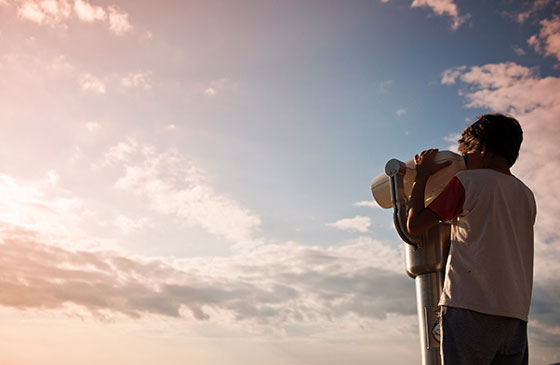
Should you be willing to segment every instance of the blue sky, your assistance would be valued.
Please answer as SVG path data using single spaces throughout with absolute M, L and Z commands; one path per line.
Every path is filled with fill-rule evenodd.
M 536 229 L 535 287 L 530 326 L 532 363 L 559 362 L 560 299 L 557 278 L 560 273 L 560 233 L 557 228 L 560 200 L 556 187 L 560 155 L 555 146 L 560 135 L 560 3 L 551 0 L 473 2 L 448 0 L 382 1 L 163 1 L 0 0 L 0 124 L 3 128 L 0 156 L 0 239 L 1 275 L 0 318 L 8 324 L 0 334 L 11 345 L 3 350 L 3 363 L 74 363 L 82 353 L 92 362 L 121 363 L 132 359 L 109 344 L 119 341 L 137 363 L 186 361 L 202 364 L 307 364 L 370 363 L 373 357 L 384 363 L 409 364 L 419 358 L 413 281 L 404 274 L 400 240 L 392 227 L 391 212 L 374 206 L 368 185 L 390 158 L 408 159 L 425 148 L 452 149 L 457 135 L 480 114 L 494 110 L 518 116 L 526 133 L 521 158 L 512 171 L 535 191 L 539 212 Z M 45 331 L 51 334 L 48 349 L 40 344 Z

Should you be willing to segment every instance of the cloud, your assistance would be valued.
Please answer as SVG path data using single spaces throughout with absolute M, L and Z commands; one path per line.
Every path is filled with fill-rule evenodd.
M 449 142 L 453 142 L 457 143 L 457 141 L 461 138 L 461 134 L 452 133 L 442 138 L 444 141 Z
M 489 64 L 482 66 L 472 66 L 469 71 L 462 70 L 460 74 L 461 81 L 474 85 L 477 89 L 491 91 L 516 89 L 519 84 L 527 84 L 525 81 L 535 80 L 532 70 L 526 67 L 511 62 L 496 64 Z M 469 93 L 468 99 L 479 99 L 480 94 Z M 486 102 L 481 100 L 481 106 L 486 106 Z M 495 104 L 487 107 L 497 107 Z M 501 111 L 505 107 L 500 107 Z
M 470 16 L 470 13 L 460 17 L 457 6 L 453 0 L 414 0 L 411 6 L 412 8 L 417 7 L 427 7 L 431 8 L 433 12 L 440 16 L 450 16 L 453 21 L 451 28 L 454 30 L 458 29 Z
M 0 193 L 3 197 L 0 203 L 0 223 L 19 226 L 23 229 L 48 234 L 68 237 L 81 235 L 83 233 L 80 229 L 80 217 L 88 215 L 82 200 L 62 190 L 56 188 L 60 176 L 54 170 L 50 170 L 43 181 L 25 182 L 4 174 L 0 174 Z
M 18 3 L 18 15 L 23 19 L 31 21 L 39 24 L 56 25 L 61 24 L 64 20 L 69 18 L 71 13 L 71 7 L 68 1 L 62 0 L 43 0 L 39 1 L 35 0 L 26 0 Z
M 401 117 L 407 114 L 407 109 L 403 107 L 402 107 L 398 109 L 397 110 L 395 113 L 398 117 Z
M 42 181 L 26 182 L 7 175 L 0 175 L 0 192 L 4 197 L 0 202 L 0 305 L 20 309 L 50 310 L 69 314 L 86 312 L 99 319 L 116 318 L 121 315 L 137 318 L 153 315 L 192 321 L 213 321 L 221 326 L 224 316 L 236 323 L 247 323 L 265 331 L 272 329 L 310 331 L 332 326 L 332 320 L 359 325 L 368 320 L 382 320 L 390 316 L 401 316 L 407 323 L 415 323 L 414 284 L 403 272 L 401 250 L 368 237 L 360 237 L 329 247 L 304 246 L 293 242 L 281 243 L 264 243 L 247 250 L 237 250 L 227 257 L 155 258 L 135 256 L 101 246 L 94 237 L 84 234 L 80 227 L 97 216 L 85 205 L 93 203 L 50 183 L 55 171 Z M 200 226 L 214 223 L 190 217 L 206 205 L 211 220 L 248 213 L 247 209 L 231 199 L 214 192 L 203 172 L 190 161 L 174 151 L 160 152 L 153 146 L 130 140 L 112 147 L 106 154 L 107 167 L 123 173 L 116 184 L 123 191 L 140 197 L 158 213 L 172 215 Z M 133 217 L 120 213 L 118 204 L 112 204 L 115 220 L 108 223 L 120 227 L 124 234 L 152 227 L 152 217 Z M 235 233 L 233 239 L 253 238 L 259 218 L 250 212 L 247 232 Z M 189 196 L 207 191 L 201 202 Z M 240 219 L 235 224 L 235 229 L 248 223 Z M 221 237 L 228 238 L 226 231 L 214 231 Z M 220 212 L 212 207 L 215 202 L 220 203 Z
M 388 92 L 389 88 L 394 84 L 394 80 L 386 80 L 379 83 L 379 90 L 381 93 L 385 93 Z
M 368 237 L 360 237 L 332 247 L 310 247 L 291 242 L 261 244 L 249 250 L 234 251 L 234 256 L 206 258 L 202 257 L 171 259 L 134 256 L 92 244 L 96 239 L 83 233 L 79 227 L 93 216 L 86 213 L 85 201 L 51 184 L 50 179 L 27 183 L 6 175 L 0 175 L 0 191 L 5 197 L 0 203 L 0 305 L 14 308 L 58 311 L 72 315 L 85 313 L 100 319 L 117 318 L 121 315 L 136 318 L 152 315 L 191 321 L 213 321 L 221 326 L 224 318 L 229 318 L 234 324 L 246 323 L 260 331 L 283 330 L 322 331 L 334 320 L 357 324 L 367 320 L 382 320 L 390 316 L 400 316 L 413 323 L 415 318 L 414 283 L 403 272 L 401 250 Z M 173 152 L 160 152 L 152 146 L 131 141 L 113 147 L 106 155 L 107 163 L 125 171 L 125 178 L 129 177 L 128 172 L 140 166 L 145 178 L 140 182 L 149 186 L 167 186 L 165 194 L 152 196 L 152 190 L 138 192 L 150 204 L 161 197 L 179 201 L 172 209 L 155 208 L 159 212 L 190 218 L 190 213 L 176 211 L 177 207 L 187 210 L 191 201 L 182 197 L 199 188 L 209 189 L 202 172 L 197 170 L 191 162 Z M 151 227 L 151 219 L 147 217 L 134 218 L 118 213 L 111 224 L 119 227 L 124 234 Z M 238 214 L 239 204 L 215 194 L 204 197 L 211 203 L 216 200 L 232 204 L 223 208 L 226 214 Z
M 542 53 L 546 56 L 551 56 L 560 61 L 560 16 L 555 16 L 550 19 L 545 19 L 540 22 L 541 27 L 538 35 L 534 35 L 529 38 L 528 44 L 534 47 L 537 52 Z
M 203 94 L 207 96 L 214 96 L 219 92 L 225 90 L 234 90 L 238 88 L 238 85 L 234 82 L 227 78 L 216 79 L 211 81 L 208 85 L 202 87 L 203 89 Z
M 45 20 L 46 16 L 41 9 L 37 3 L 31 2 L 27 2 L 22 4 L 22 5 L 19 9 L 19 14 L 22 18 L 41 24 Z
M 18 16 L 23 19 L 45 25 L 67 27 L 66 21 L 73 19 L 90 23 L 97 22 L 106 24 L 109 30 L 119 36 L 124 34 L 130 32 L 133 28 L 128 19 L 129 15 L 114 5 L 104 8 L 100 6 L 93 5 L 89 2 L 85 0 L 76 0 L 72 2 L 67 0 L 24 0 L 16 3 Z
M 98 131 L 101 129 L 101 125 L 97 122 L 93 121 L 91 122 L 87 122 L 85 125 L 87 129 L 90 133 L 93 133 Z
M 511 18 L 515 21 L 519 23 L 525 23 L 528 19 L 532 17 L 540 11 L 547 7 L 551 0 L 534 0 L 531 4 L 530 8 L 524 11 L 508 12 L 504 12 L 505 15 Z M 526 4 L 526 2 L 519 4 L 522 6 Z
M 452 133 L 442 138 L 445 141 L 450 143 L 450 145 L 448 145 L 447 149 L 454 152 L 459 153 L 458 148 L 458 143 L 457 141 L 461 138 L 461 134 L 458 134 Z
M 129 73 L 121 78 L 121 84 L 125 87 L 130 88 L 134 87 L 135 88 L 151 89 L 152 86 L 149 80 L 150 78 L 150 73 Z
M 324 249 L 291 244 L 263 246 L 247 255 L 229 258 L 214 258 L 212 267 L 206 262 L 184 259 L 173 264 L 162 260 L 128 256 L 114 251 L 98 250 L 71 250 L 45 242 L 35 232 L 0 224 L 0 305 L 21 309 L 40 309 L 63 310 L 68 303 L 85 309 L 94 316 L 102 317 L 120 314 L 135 318 L 150 314 L 176 318 L 192 318 L 205 321 L 213 319 L 213 313 L 223 311 L 231 314 L 236 321 L 247 321 L 272 327 L 296 326 L 303 321 L 326 321 L 351 315 L 366 318 L 384 319 L 388 314 L 415 315 L 414 282 L 392 267 L 400 258 L 395 250 L 371 240 L 357 241 L 335 248 Z
M 362 201 L 353 203 L 353 206 L 364 207 L 378 208 L 379 206 L 375 201 L 371 200 L 372 201 Z
M 518 56 L 522 56 L 526 55 L 526 53 L 521 47 L 517 46 L 513 46 L 512 48 L 516 55 L 517 54 Z
M 58 181 L 60 180 L 60 176 L 59 175 L 56 171 L 51 169 L 48 173 L 47 175 L 52 186 L 57 185 Z
M 82 90 L 84 91 L 88 91 L 100 94 L 105 94 L 108 89 L 117 89 L 119 84 L 122 88 L 129 89 L 138 89 L 149 90 L 153 87 L 151 79 L 152 79 L 152 73 L 148 71 L 149 72 L 130 72 L 126 74 L 111 74 L 101 77 L 96 76 L 89 73 L 83 74 L 79 82 Z
M 146 227 L 150 224 L 150 220 L 148 218 L 144 217 L 137 219 L 133 219 L 123 214 L 118 214 L 112 223 L 112 224 L 119 229 L 122 233 L 126 234 L 130 234 Z
M 112 147 L 107 153 L 105 158 L 106 164 L 120 167 L 125 174 L 115 182 L 115 187 L 131 194 L 139 195 L 147 199 L 147 203 L 156 211 L 160 213 L 177 217 L 188 225 L 199 227 L 210 233 L 224 238 L 232 242 L 240 244 L 247 244 L 254 242 L 256 233 L 261 224 L 260 218 L 242 205 L 227 196 L 217 193 L 207 180 L 205 172 L 188 159 L 174 151 L 159 152 L 154 146 L 139 143 L 132 139 Z
M 344 218 L 332 223 L 328 223 L 327 226 L 333 227 L 342 230 L 365 233 L 369 232 L 369 228 L 371 225 L 371 221 L 370 217 L 358 215 L 352 218 Z
M 208 96 L 212 96 L 216 94 L 216 90 L 213 88 L 210 87 L 205 90 L 204 89 L 204 94 Z
M 147 91 L 152 89 L 156 83 L 154 79 L 156 78 L 151 70 L 118 73 L 96 74 L 74 65 L 72 60 L 63 55 L 48 51 L 33 55 L 16 52 L 5 52 L 0 55 L 0 68 L 3 73 L 5 82 L 14 85 L 13 95 L 17 95 L 16 91 L 23 94 L 37 94 L 41 92 L 52 93 L 53 84 L 59 90 L 64 89 L 70 93 L 75 91 L 76 87 L 85 93 L 101 94 L 117 93 L 121 95 L 129 90 L 138 89 Z M 37 77 L 45 78 L 45 82 L 38 84 Z
M 83 21 L 87 22 L 104 21 L 106 18 L 106 13 L 103 8 L 98 6 L 94 6 L 83 0 L 76 0 L 74 4 L 74 10 L 78 18 Z
M 132 27 L 128 19 L 128 15 L 126 12 L 122 12 L 115 6 L 111 6 L 108 8 L 109 16 L 109 21 L 110 25 L 109 27 L 111 31 L 118 35 L 122 35 L 132 30 Z
M 106 85 L 104 80 L 91 74 L 87 73 L 88 74 L 84 74 L 79 82 L 80 84 L 81 90 L 87 92 L 91 92 L 99 94 L 105 94 L 106 90 Z
M 466 66 L 457 66 L 443 71 L 442 76 L 441 83 L 447 85 L 454 84 L 456 81 L 457 77 L 459 77 L 466 68 Z

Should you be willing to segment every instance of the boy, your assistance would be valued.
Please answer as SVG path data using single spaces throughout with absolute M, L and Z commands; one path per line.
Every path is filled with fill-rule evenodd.
M 467 169 L 458 173 L 449 183 L 445 189 L 428 207 L 424 207 L 424 194 L 427 178 L 447 165 L 434 163 L 435 150 L 428 150 L 415 157 L 417 173 L 411 196 L 408 220 L 408 229 L 411 234 L 421 234 L 440 221 L 452 221 L 451 246 L 447 262 L 443 291 L 439 304 L 442 308 L 441 328 L 442 332 L 441 354 L 443 364 L 528 364 L 527 322 L 532 289 L 533 261 L 533 227 L 536 215 L 536 205 L 532 191 L 511 173 L 510 168 L 517 159 L 522 139 L 522 129 L 516 119 L 500 114 L 487 114 L 465 129 L 459 142 L 459 150 L 464 156 Z

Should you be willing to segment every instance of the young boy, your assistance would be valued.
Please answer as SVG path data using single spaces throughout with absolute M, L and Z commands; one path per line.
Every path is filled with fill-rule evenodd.
M 522 129 L 516 119 L 500 114 L 488 114 L 482 116 L 473 124 L 465 129 L 459 142 L 459 150 L 465 158 L 467 169 L 458 173 L 449 183 L 445 189 L 428 207 L 424 207 L 424 194 L 427 178 L 448 164 L 436 164 L 433 159 L 437 150 L 428 150 L 415 157 L 417 173 L 410 201 L 408 228 L 411 234 L 421 234 L 440 221 L 452 221 L 451 245 L 446 268 L 443 292 L 439 303 L 442 307 L 441 329 L 442 333 L 441 353 L 443 364 L 528 364 L 527 322 L 531 296 L 533 273 L 533 230 L 536 214 L 536 205 L 532 191 L 511 173 L 510 168 L 517 159 L 522 139 Z

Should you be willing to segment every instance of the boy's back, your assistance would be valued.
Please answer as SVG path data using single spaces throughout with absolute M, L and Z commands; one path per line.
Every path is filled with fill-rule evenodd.
M 468 309 L 487 314 L 517 318 L 526 321 L 529 309 L 532 285 L 533 263 L 533 227 L 536 214 L 536 204 L 531 190 L 515 177 L 503 172 L 491 169 L 464 170 L 456 175 L 455 182 L 449 185 L 454 191 L 445 192 L 429 206 L 442 220 L 453 219 L 451 238 L 451 247 L 446 270 L 446 278 L 440 304 L 455 307 Z M 456 199 L 455 213 L 451 211 L 450 199 Z

